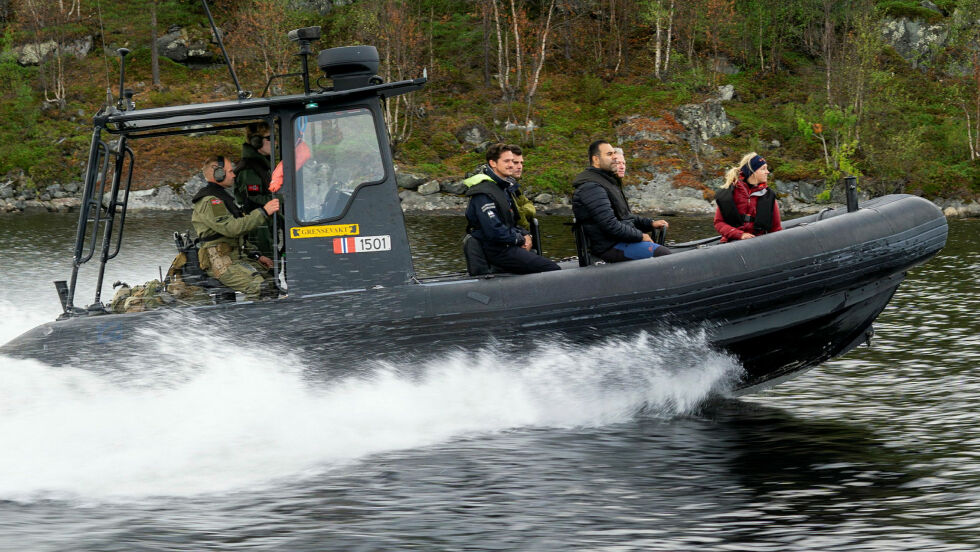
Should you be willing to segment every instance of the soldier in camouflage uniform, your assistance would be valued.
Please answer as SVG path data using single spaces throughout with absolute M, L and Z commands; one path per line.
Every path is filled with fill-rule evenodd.
M 268 189 L 271 177 L 270 160 L 271 145 L 269 124 L 263 122 L 250 124 L 246 129 L 247 142 L 243 144 L 241 161 L 234 166 L 234 196 L 245 214 L 261 208 L 268 202 L 277 197 Z M 264 224 L 250 231 L 245 239 L 257 247 L 261 254 L 268 257 L 273 257 L 273 220 L 271 216 Z M 278 228 L 282 228 L 281 220 Z
M 220 156 L 208 158 L 203 169 L 203 174 L 208 183 L 193 199 L 192 225 L 201 241 L 199 259 L 201 268 L 229 288 L 243 292 L 248 300 L 256 300 L 262 297 L 277 297 L 278 291 L 270 272 L 272 261 L 244 239 L 248 232 L 266 223 L 279 209 L 279 200 L 274 198 L 248 214 L 243 213 L 227 190 L 233 185 L 235 175 L 230 161 Z

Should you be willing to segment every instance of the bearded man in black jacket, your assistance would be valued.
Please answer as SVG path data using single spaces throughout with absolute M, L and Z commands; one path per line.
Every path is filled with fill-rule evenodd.
M 617 262 L 663 256 L 672 252 L 666 247 L 656 244 L 646 232 L 668 226 L 665 220 L 654 220 L 633 215 L 623 192 L 621 179 L 616 174 L 617 155 L 613 147 L 606 140 L 599 140 L 589 145 L 589 157 L 591 166 L 573 179 L 574 190 L 572 204 L 574 216 L 583 229 L 588 239 L 591 253 L 607 262 Z

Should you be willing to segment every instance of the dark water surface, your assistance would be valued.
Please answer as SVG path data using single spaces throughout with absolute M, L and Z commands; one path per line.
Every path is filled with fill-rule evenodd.
M 449 356 L 407 376 L 400 366 L 373 367 L 369 376 L 313 387 L 301 377 L 306 360 L 261 344 L 261 323 L 243 331 L 242 343 L 212 342 L 203 329 L 172 327 L 134 338 L 132 364 L 146 370 L 132 382 L 107 381 L 80 367 L 64 370 L 0 356 L 0 551 L 393 550 L 783 550 L 970 551 L 980 549 L 979 323 L 980 221 L 951 221 L 949 245 L 935 260 L 912 271 L 878 321 L 876 342 L 765 392 L 733 401 L 708 393 L 738 366 L 706 347 L 699 335 L 642 335 L 632 341 L 587 347 L 547 342 L 522 363 L 496 358 L 493 349 Z M 69 276 L 74 216 L 0 217 L 0 343 L 57 315 L 60 309 L 51 281 Z M 127 220 L 127 245 L 107 276 L 103 300 L 115 278 L 139 284 L 166 270 L 173 254 L 170 232 L 187 227 L 185 213 L 135 216 Z M 410 219 L 418 270 L 423 276 L 464 269 L 458 246 L 462 217 Z M 556 217 L 545 221 L 546 253 L 556 258 L 574 253 L 570 233 Z M 671 218 L 670 238 L 685 240 L 710 234 L 710 220 Z M 92 301 L 94 276 L 85 272 L 84 305 Z

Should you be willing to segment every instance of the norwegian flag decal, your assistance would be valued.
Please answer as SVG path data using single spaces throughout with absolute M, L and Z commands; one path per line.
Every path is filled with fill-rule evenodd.
M 354 238 L 335 238 L 333 241 L 333 252 L 336 254 L 351 253 L 356 252 Z

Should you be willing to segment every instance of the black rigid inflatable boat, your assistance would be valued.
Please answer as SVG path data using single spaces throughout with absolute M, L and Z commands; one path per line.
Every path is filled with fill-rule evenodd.
M 746 369 L 739 391 L 749 392 L 772 385 L 846 352 L 870 338 L 873 324 L 910 268 L 926 261 L 943 249 L 948 231 L 945 217 L 932 202 L 910 195 L 887 196 L 867 202 L 851 213 L 845 208 L 785 222 L 783 231 L 750 240 L 726 244 L 674 244 L 675 255 L 632 262 L 583 266 L 567 261 L 561 271 L 540 274 L 475 277 L 459 274 L 421 280 L 415 276 L 380 102 L 422 87 L 425 78 L 385 84 L 376 77 L 377 53 L 371 46 L 323 50 L 317 59 L 332 87 L 319 86 L 296 95 L 230 101 L 143 110 L 109 106 L 96 115 L 71 279 L 58 285 L 64 311 L 60 319 L 33 329 L 0 347 L 1 355 L 39 359 L 50 364 L 127 368 L 117 365 L 134 344 L 126 337 L 153 324 L 174 323 L 169 317 L 187 317 L 187 322 L 217 330 L 261 326 L 262 340 L 337 370 L 370 359 L 419 359 L 494 342 L 520 349 L 544 339 L 581 343 L 685 327 L 705 331 L 711 344 L 736 356 Z M 269 122 L 284 163 L 284 259 L 276 258 L 276 274 L 289 292 L 277 300 L 258 302 L 220 301 L 228 294 L 216 293 L 213 305 L 110 315 L 99 297 L 106 265 L 119 251 L 135 157 L 128 142 L 199 131 L 203 123 L 214 130 L 235 129 L 256 121 Z M 100 262 L 95 300 L 87 307 L 75 306 L 78 267 L 93 258 Z M 305 142 L 313 153 L 310 162 L 297 162 L 293 146 Z M 295 34 L 307 48 L 315 33 L 306 28 Z

